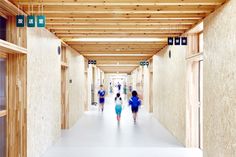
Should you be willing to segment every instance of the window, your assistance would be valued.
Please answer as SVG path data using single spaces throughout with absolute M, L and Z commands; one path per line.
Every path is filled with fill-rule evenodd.
M 7 23 L 6 19 L 0 16 L 0 39 L 5 40 L 6 40 L 6 21 Z
M 203 52 L 204 44 L 203 37 L 203 33 L 200 33 L 199 36 L 199 51 L 200 53 Z

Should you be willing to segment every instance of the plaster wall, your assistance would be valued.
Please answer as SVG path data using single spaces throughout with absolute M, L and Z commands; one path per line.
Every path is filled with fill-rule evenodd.
M 51 146 L 56 139 L 59 138 L 61 131 L 61 99 L 60 101 L 61 95 L 61 65 L 60 56 L 57 51 L 60 44 L 60 40 L 58 39 L 48 31 L 45 29 L 31 28 L 27 28 L 27 45 L 28 49 L 27 62 L 27 92 L 28 90 L 27 104 L 27 156 L 32 157 L 38 157 L 42 155 L 46 150 L 50 146 Z
M 183 144 L 185 144 L 186 132 L 186 73 L 186 64 L 185 55 L 188 47 L 180 46 L 173 46 L 171 47 L 166 47 L 156 55 L 154 55 L 153 60 L 153 108 L 154 114 L 165 127 Z M 171 58 L 169 58 L 169 50 L 171 50 L 172 54 Z
M 203 109 L 204 139 L 203 144 L 204 142 L 204 157 L 236 157 L 236 81 L 236 55 L 235 51 L 236 39 L 236 31 L 235 27 L 236 23 L 236 0 L 231 0 L 223 6 L 204 20 L 204 79 L 203 83 L 204 89 L 204 105 Z

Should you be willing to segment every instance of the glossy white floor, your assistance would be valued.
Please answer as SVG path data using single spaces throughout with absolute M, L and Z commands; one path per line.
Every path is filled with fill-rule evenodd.
M 103 113 L 98 111 L 97 107 L 91 107 L 89 112 L 86 112 L 84 115 L 73 128 L 67 131 L 63 131 L 61 139 L 45 153 L 44 157 L 119 157 L 159 157 L 201 157 L 202 155 L 201 151 L 197 149 L 189 149 L 185 148 L 164 128 L 160 124 L 153 116 L 145 112 L 144 108 L 141 108 L 138 119 L 136 124 L 133 123 L 132 116 L 130 109 L 126 104 L 122 114 L 120 126 L 117 123 L 114 109 L 113 96 L 111 96 L 106 99 L 105 109 Z

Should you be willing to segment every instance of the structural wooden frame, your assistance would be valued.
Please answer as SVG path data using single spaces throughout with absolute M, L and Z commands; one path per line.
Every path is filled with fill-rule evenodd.
M 61 49 L 61 129 L 68 129 L 69 127 L 69 107 L 68 90 L 68 82 L 67 84 L 68 78 L 68 72 L 67 70 L 69 66 L 68 65 L 67 54 L 66 50 L 67 48 L 65 44 L 62 44 Z
M 27 14 L 38 14 L 38 6 L 43 5 L 44 14 L 47 17 L 46 24 L 47 29 L 66 42 L 70 46 L 83 55 L 87 55 L 86 58 L 91 59 L 96 58 L 97 62 L 110 62 L 107 64 L 116 64 L 121 58 L 114 57 L 111 61 L 109 57 L 105 57 L 105 55 L 118 54 L 134 54 L 134 56 L 138 54 L 150 54 L 154 55 L 167 45 L 167 41 L 167 37 L 172 36 L 173 37 L 181 35 L 198 23 L 217 8 L 223 4 L 226 0 L 145 0 L 141 1 L 131 0 L 81 0 L 77 1 L 71 0 L 49 0 L 35 1 L 21 0 L 19 4 L 17 0 L 12 0 L 10 1 L 20 6 Z M 98 42 L 92 45 L 87 42 L 82 43 L 73 40 L 79 38 L 102 38 L 100 37 L 109 38 L 162 38 L 166 39 L 166 42 L 152 43 L 144 43 L 137 46 L 131 42 L 122 43 L 116 44 L 112 43 L 108 44 L 103 44 Z M 117 68 L 113 66 L 114 72 L 131 72 L 127 69 Z M 136 63 L 146 59 L 149 56 L 143 56 L 143 58 L 139 57 L 136 58 Z M 129 61 L 127 60 L 133 61 L 133 59 L 128 56 L 122 56 L 122 60 Z M 33 5 L 33 9 L 29 10 L 28 7 L 29 3 Z M 131 45 L 134 46 L 130 48 L 125 45 Z M 103 69 L 107 72 L 112 72 L 109 70 Z M 147 47 L 152 47 L 152 49 L 147 49 Z

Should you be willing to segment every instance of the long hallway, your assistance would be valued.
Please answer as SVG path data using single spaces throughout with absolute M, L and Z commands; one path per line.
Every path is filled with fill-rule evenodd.
M 236 39 L 236 0 L 36 0 L 0 0 L 0 157 L 134 157 L 236 157 L 236 55 L 235 51 Z M 115 106 L 114 97 L 118 90 L 122 96 L 127 95 L 120 123 L 116 123 L 121 107 L 121 100 L 117 98 Z M 98 102 L 103 104 L 104 96 L 106 97 L 105 110 L 103 114 L 98 108 Z M 133 123 L 140 103 L 142 104 L 138 116 L 137 123 Z M 132 99 L 129 103 L 133 106 L 128 107 L 128 98 Z M 115 108 L 118 115 L 116 118 Z
M 186 148 L 181 144 L 150 114 L 146 112 L 143 106 L 140 111 L 137 123 L 133 123 L 131 110 L 126 104 L 122 113 L 122 117 L 120 125 L 117 123 L 114 110 L 113 96 L 110 95 L 106 101 L 104 113 L 99 112 L 97 107 L 93 106 L 90 107 L 90 111 L 86 112 L 73 128 L 69 130 L 63 131 L 62 136 L 53 147 L 50 148 L 43 157 L 66 157 L 64 156 L 73 157 L 101 157 L 109 155 L 113 157 L 123 156 L 124 157 L 142 157 L 144 156 L 155 157 L 159 156 L 164 157 L 202 157 L 200 149 L 194 149 Z

